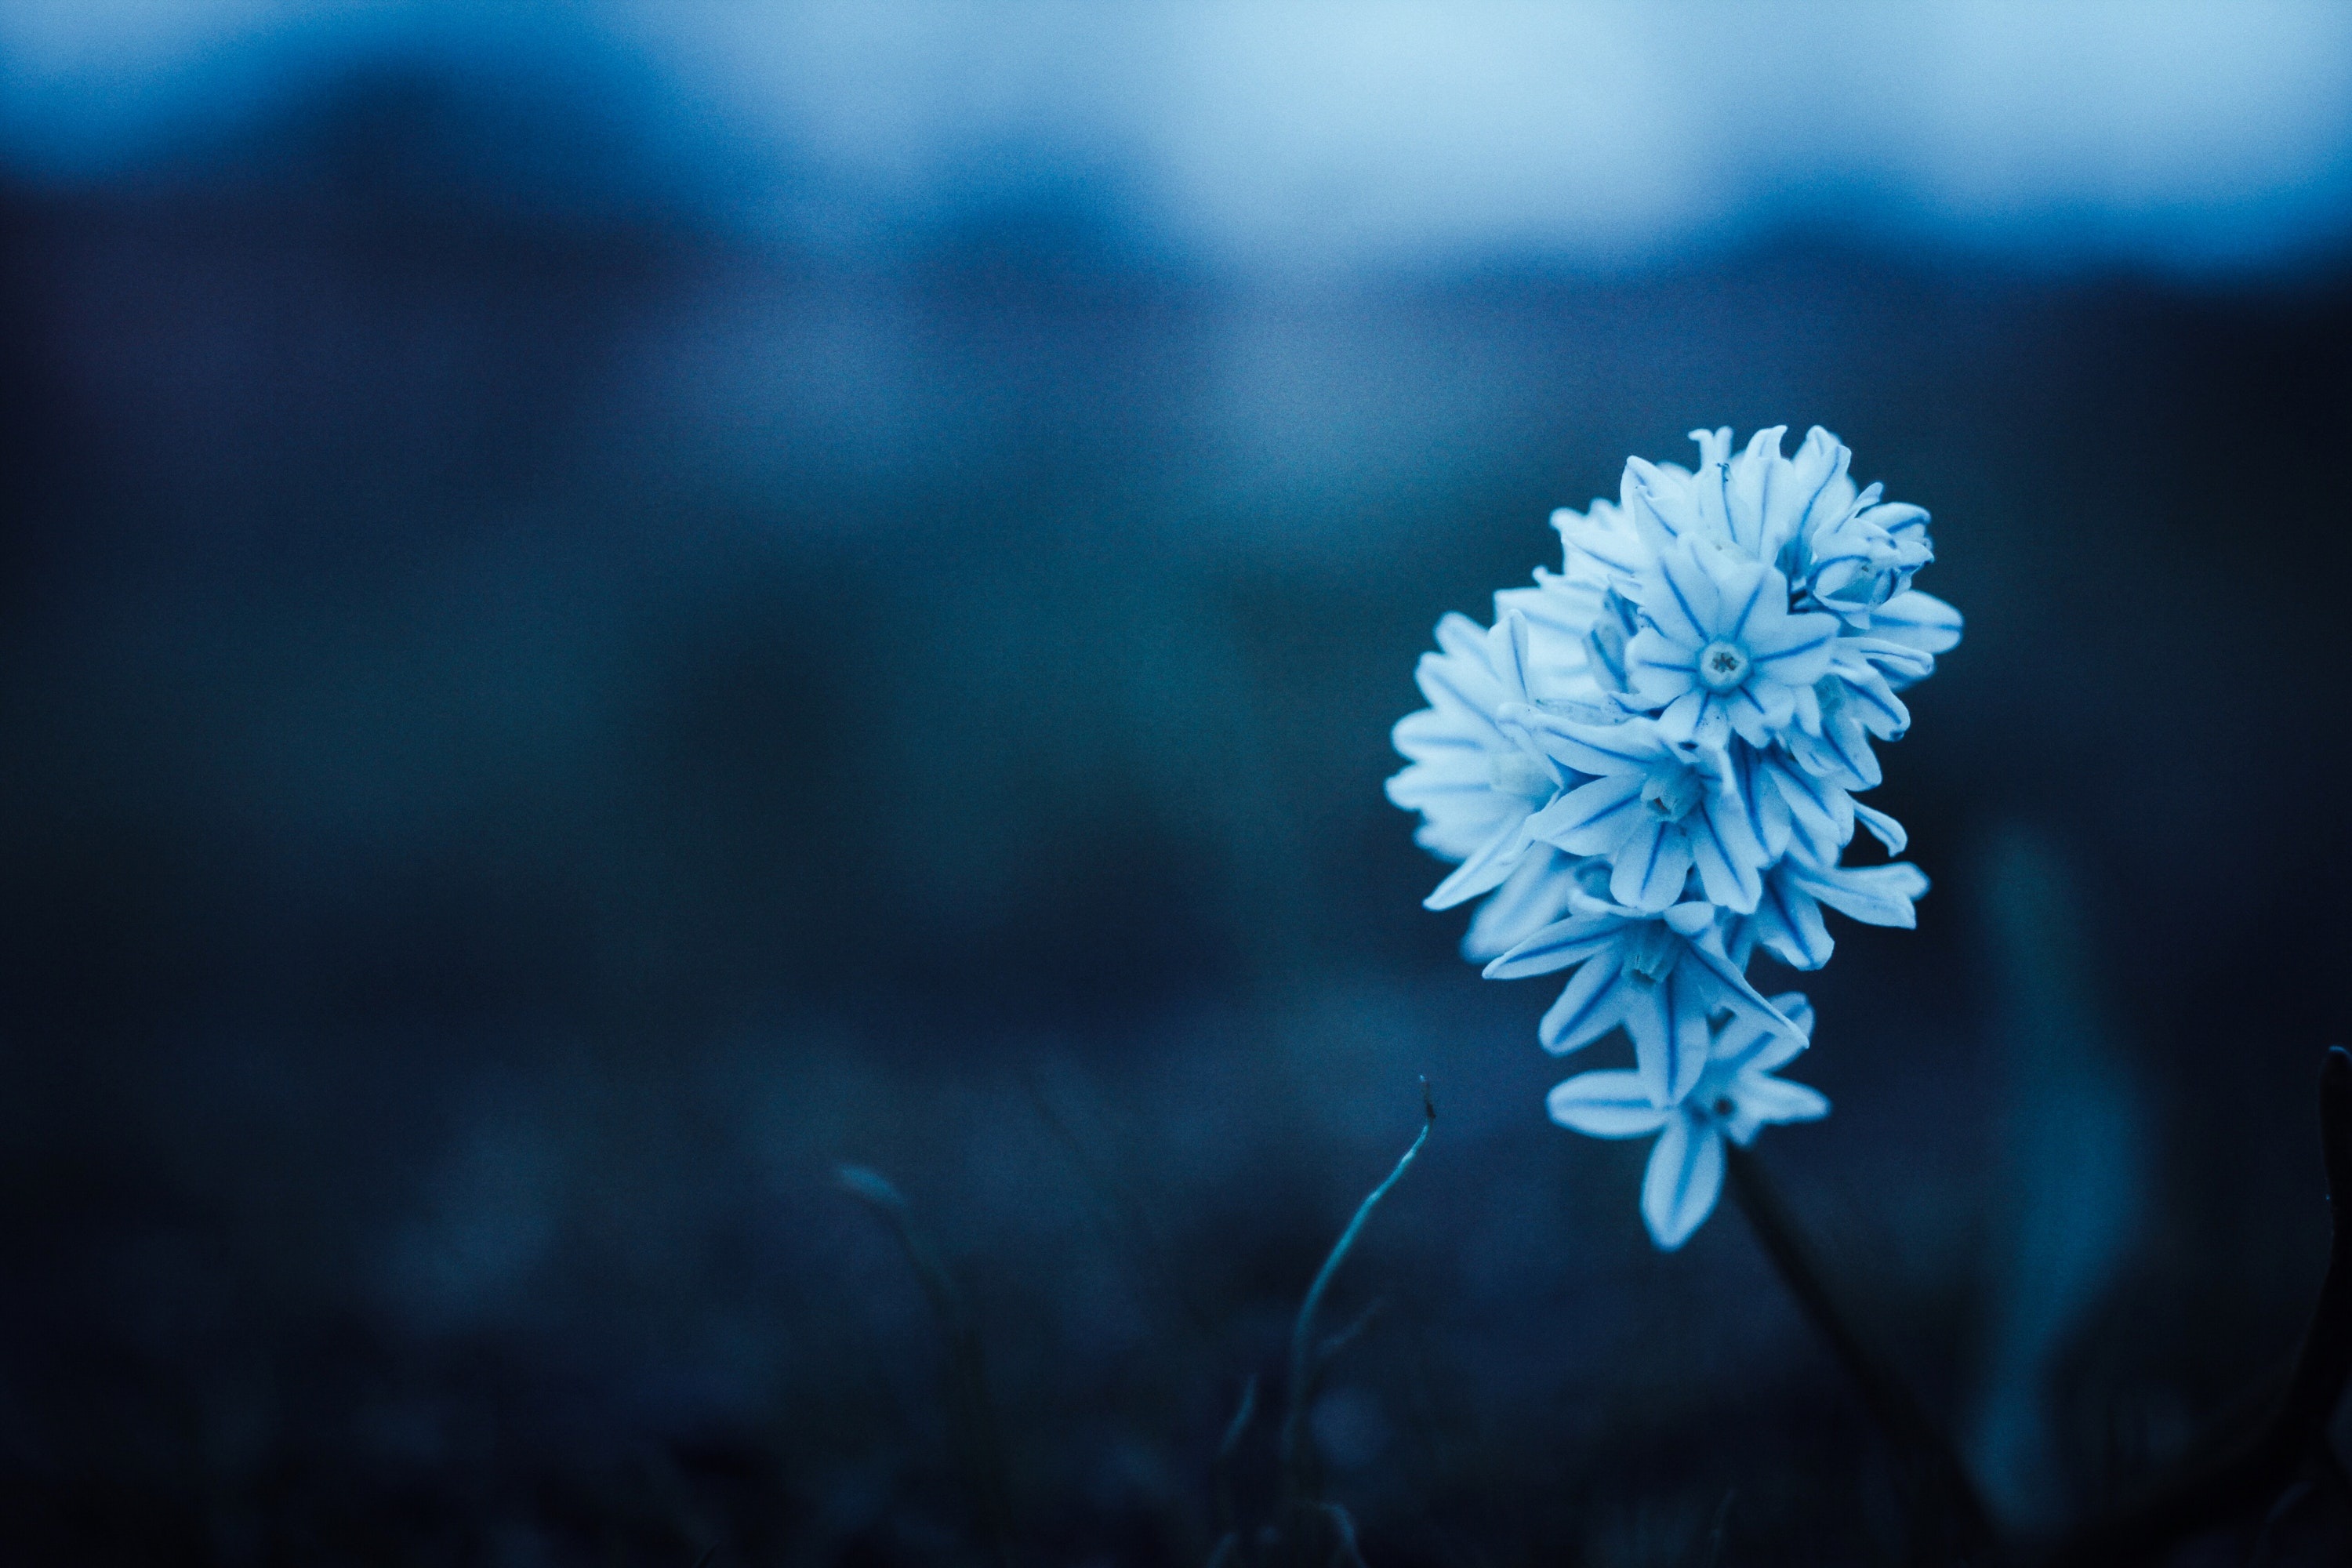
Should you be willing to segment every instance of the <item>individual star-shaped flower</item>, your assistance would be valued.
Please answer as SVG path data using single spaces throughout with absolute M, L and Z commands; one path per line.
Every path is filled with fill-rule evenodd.
M 1762 751 L 1747 750 L 1742 756 L 1743 794 L 1769 863 L 1776 863 L 1798 846 L 1823 863 L 1832 862 L 1853 836 L 1857 818 L 1891 824 L 1894 820 L 1853 799 L 1843 784 L 1801 766 L 1786 750 L 1784 745 Z
M 1875 483 L 1859 495 L 1853 508 L 1829 526 L 1802 538 L 1798 568 L 1814 602 L 1860 629 L 1872 626 L 1873 612 L 1895 596 L 1909 591 L 1912 575 L 1934 558 L 1927 532 L 1928 513 L 1915 505 L 1879 502 L 1883 488 Z
M 1553 1054 L 1567 1054 L 1596 1040 L 1622 1024 L 1633 1040 L 1642 1090 L 1654 1105 L 1674 1105 L 1692 1091 L 1706 1066 L 1710 1017 L 1725 1008 L 1794 1036 L 1794 1026 L 1758 993 L 1724 952 L 1715 906 L 1694 900 L 1650 915 L 1587 896 L 1576 899 L 1570 914 L 1535 933 L 1485 967 L 1486 978 L 1518 978 L 1580 966 L 1538 1026 L 1539 1041 Z
M 1438 653 L 1423 655 L 1414 678 L 1431 706 L 1405 717 L 1393 728 L 1392 743 L 1410 763 L 1387 782 L 1387 795 L 1398 806 L 1423 813 L 1415 841 L 1440 857 L 1462 862 L 1424 901 L 1433 910 L 1448 908 L 1496 888 L 1521 864 L 1532 841 L 1524 829 L 1530 815 L 1559 794 L 1568 780 L 1521 731 L 1497 726 L 1498 710 L 1528 704 L 1527 625 L 1518 616 L 1507 616 L 1490 630 L 1482 630 L 1465 616 L 1449 615 L 1437 625 Z
M 1787 580 L 1779 571 L 1706 541 L 1685 538 L 1663 551 L 1639 594 L 1643 628 L 1625 649 L 1633 693 L 1622 700 L 1632 707 L 1657 710 L 1660 733 L 1679 748 L 1721 749 L 1734 731 L 1755 747 L 1767 746 L 1795 715 L 1800 696 L 1828 672 L 1840 623 L 1831 615 L 1790 613 Z
M 1875 788 L 1883 776 L 1868 739 L 1900 740 L 1911 722 L 1908 709 L 1894 693 L 1896 680 L 1907 685 L 1932 671 L 1934 657 L 1907 645 L 1873 637 L 1843 637 L 1831 643 L 1830 672 L 1797 698 L 1794 727 L 1784 735 L 1784 743 L 1809 772 L 1847 788 Z
M 1638 1072 L 1602 1070 L 1582 1073 L 1554 1087 L 1547 1100 L 1552 1120 L 1579 1132 L 1607 1139 L 1659 1135 L 1646 1167 L 1641 1206 L 1645 1224 L 1657 1247 L 1670 1251 L 1679 1247 L 1708 1216 L 1719 1197 L 1725 1169 L 1725 1138 L 1746 1147 L 1765 1125 L 1817 1120 L 1829 1113 L 1829 1101 L 1814 1089 L 1769 1076 L 1803 1051 L 1812 1026 L 1812 1013 L 1801 994 L 1774 997 L 1772 1005 L 1794 1025 L 1794 1035 L 1736 1015 L 1722 1026 L 1693 1090 L 1677 1104 L 1662 1108 L 1649 1096 Z
M 1604 856 L 1612 865 L 1611 895 L 1619 905 L 1655 913 L 1680 900 L 1694 866 L 1709 901 L 1744 913 L 1755 908 L 1767 856 L 1751 822 L 1734 763 L 1725 752 L 1701 750 L 1686 754 L 1665 742 L 1654 721 L 1634 718 L 1609 725 L 1583 722 L 1541 709 L 1513 709 L 1498 716 L 1503 728 L 1518 727 L 1554 762 L 1593 780 L 1569 790 L 1529 818 L 1528 832 L 1573 854 Z
M 1817 969 L 1827 962 L 1834 948 L 1820 908 L 1824 904 L 1864 923 L 1907 929 L 1916 928 L 1915 900 L 1928 890 L 1928 879 L 1918 868 L 1905 861 L 1855 868 L 1813 861 L 1800 849 L 1788 855 L 1765 876 L 1763 895 L 1757 908 L 1732 933 L 1727 951 L 1742 963 L 1759 944 L 1786 964 L 1801 970 Z M 1902 841 L 1900 826 L 1877 813 L 1871 829 L 1898 849 Z

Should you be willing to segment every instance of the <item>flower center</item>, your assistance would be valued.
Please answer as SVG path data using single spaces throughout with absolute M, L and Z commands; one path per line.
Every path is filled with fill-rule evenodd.
M 1697 673 L 1702 682 L 1710 690 L 1718 693 L 1731 691 L 1745 683 L 1750 669 L 1750 661 L 1744 649 L 1729 642 L 1718 640 L 1708 644 L 1700 652 L 1697 662 Z
M 1675 934 L 1663 921 L 1646 921 L 1628 937 L 1622 971 L 1640 987 L 1654 986 L 1666 978 L 1673 971 L 1680 956 L 1683 944 Z
M 1678 822 L 1691 810 L 1699 798 L 1700 789 L 1696 773 L 1689 768 L 1677 768 L 1651 775 L 1644 784 L 1641 797 L 1643 806 L 1654 818 L 1663 823 Z
M 1552 775 L 1541 762 L 1522 751 L 1490 753 L 1488 769 L 1490 783 L 1499 793 L 1533 800 L 1547 799 L 1556 788 Z

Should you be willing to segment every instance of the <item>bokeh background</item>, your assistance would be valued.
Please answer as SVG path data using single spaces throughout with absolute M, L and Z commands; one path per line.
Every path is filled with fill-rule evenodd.
M 843 1162 L 885 1173 L 960 1281 L 984 1356 L 1020 1562 L 1198 1563 L 1218 1529 L 1212 1458 L 1250 1377 L 1277 1415 L 1288 1321 L 1324 1250 L 1437 1100 L 1435 1133 L 1337 1281 L 1334 1325 L 1380 1303 L 1313 1409 L 1328 1483 L 1381 1564 L 1873 1563 L 1899 1550 L 1898 1489 L 1860 1408 L 1727 1206 L 1678 1255 L 1653 1252 L 1635 1215 L 1642 1148 L 1575 1139 L 1543 1120 L 1542 983 L 1482 983 L 1381 781 L 1433 623 L 1556 561 L 1549 510 L 1612 494 L 1628 453 L 1686 461 L 1691 426 L 1825 424 L 1937 528 L 1928 586 L 1969 616 L 1878 792 L 1936 883 L 1914 933 L 1839 925 L 1836 962 L 1802 983 L 1822 1020 L 1801 1070 L 1838 1111 L 1759 1145 L 1855 1305 L 1957 1435 L 2005 1516 L 2046 1530 L 2128 1489 L 2291 1351 L 2327 1245 L 2311 1084 L 2321 1047 L 2350 1034 L 2345 726 L 2352 718 L 2352 18 L 2334 5 L 541 5 L 18 0 L 0 13 L 0 1531 L 9 1561 L 108 1563 L 941 1563 L 977 1560 L 937 1323 L 887 1226 L 835 1184 Z M 1244 1518 L 1273 1487 L 1270 1419 L 1226 1467 Z M 2344 1528 L 2321 1501 L 2288 1521 L 2299 1542 Z

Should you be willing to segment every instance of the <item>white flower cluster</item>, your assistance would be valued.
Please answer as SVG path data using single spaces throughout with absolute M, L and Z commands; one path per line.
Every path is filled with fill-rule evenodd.
M 1391 800 L 1423 816 L 1416 841 L 1457 866 L 1425 902 L 1440 910 L 1484 896 L 1464 943 L 1494 979 L 1576 970 L 1539 1027 L 1544 1047 L 1566 1054 L 1622 1026 L 1634 1046 L 1635 1070 L 1588 1072 L 1556 1088 L 1549 1108 L 1563 1125 L 1601 1137 L 1656 1134 L 1642 1211 L 1658 1246 L 1677 1247 L 1710 1213 L 1721 1186 L 1726 1135 L 1745 1145 L 1763 1124 L 1820 1118 L 1829 1106 L 1817 1091 L 1768 1076 L 1806 1047 L 1811 1017 L 1801 995 L 1765 998 L 1744 975 L 1757 947 L 1799 970 L 1821 967 L 1832 950 L 1821 906 L 1874 924 L 1910 926 L 1927 878 L 1910 864 L 1840 865 L 1857 824 L 1898 855 L 1906 835 L 1895 819 L 1853 799 L 1882 778 L 1870 741 L 1899 739 L 1910 720 L 1898 691 L 1926 676 L 1961 636 L 1958 612 L 1910 584 L 1932 555 L 1926 512 L 1854 485 L 1845 447 L 1817 426 L 1790 458 L 1776 426 L 1733 455 L 1731 430 L 1698 431 L 1699 470 L 1630 459 L 1618 500 L 1552 516 L 1566 548 L 1563 572 L 1496 595 L 1493 628 L 1449 614 L 1415 675 L 1429 705 L 1397 724 L 1393 742 L 1410 763 L 1387 783 Z

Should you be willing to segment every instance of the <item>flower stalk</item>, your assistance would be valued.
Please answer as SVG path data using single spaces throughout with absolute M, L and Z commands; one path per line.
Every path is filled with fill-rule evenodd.
M 1994 1547 L 1995 1536 L 1989 1514 L 1956 1451 L 1890 1362 L 1858 1331 L 1829 1287 L 1817 1256 L 1754 1151 L 1735 1145 L 1727 1151 L 1728 1184 L 1766 1253 L 1811 1323 L 1825 1340 L 1912 1479 L 1935 1499 L 1936 1507 L 1923 1511 L 1930 1519 L 1939 1516 L 1964 1561 L 1981 1559 Z

